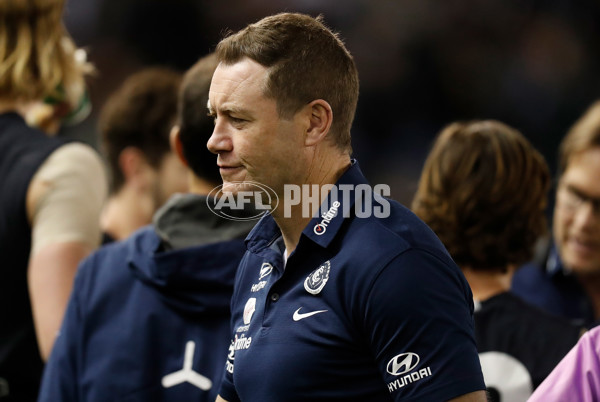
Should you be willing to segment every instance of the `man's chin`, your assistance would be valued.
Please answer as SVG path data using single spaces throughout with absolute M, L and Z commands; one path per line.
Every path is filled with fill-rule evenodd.
M 562 263 L 567 267 L 573 272 L 579 275 L 588 276 L 600 276 L 600 261 L 595 259 L 596 260 L 590 261 L 589 259 L 579 258 L 576 256 L 567 256 Z
M 249 183 L 241 181 L 226 181 L 224 180 L 222 188 L 222 192 L 225 193 L 231 193 L 236 194 L 240 191 L 247 191 L 251 189 L 251 185 Z

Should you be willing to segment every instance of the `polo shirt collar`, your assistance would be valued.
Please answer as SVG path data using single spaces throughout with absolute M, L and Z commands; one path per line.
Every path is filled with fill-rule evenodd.
M 560 275 L 563 276 L 568 276 L 572 273 L 568 268 L 564 266 L 560 258 L 556 245 L 553 245 L 550 250 L 546 262 L 546 267 L 545 265 L 547 275 L 551 277 L 555 277 Z
M 343 174 L 329 193 L 327 198 L 322 204 L 317 215 L 312 219 L 302 232 L 308 238 L 325 249 L 335 238 L 346 218 L 352 216 L 351 212 L 356 200 L 355 193 L 356 186 L 363 184 L 368 185 L 367 181 L 360 169 L 357 161 L 353 159 L 349 168 Z
M 280 230 L 271 214 L 265 214 L 251 231 L 245 239 L 245 243 L 248 250 L 262 256 L 266 257 L 269 253 L 271 245 L 280 237 L 282 236 Z
M 369 185 L 360 169 L 357 161 L 352 158 L 350 167 L 345 171 L 320 207 L 318 213 L 303 230 L 303 235 L 324 248 L 328 246 L 338 233 L 346 217 L 352 216 L 351 211 L 355 203 L 355 189 L 357 185 L 362 184 Z M 245 239 L 248 250 L 260 255 L 266 251 L 281 234 L 280 230 L 272 216 L 268 214 L 261 219 Z

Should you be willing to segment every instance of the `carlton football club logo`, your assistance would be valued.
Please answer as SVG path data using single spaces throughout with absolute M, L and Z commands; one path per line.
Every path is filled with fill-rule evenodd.
M 307 292 L 314 295 L 319 294 L 326 284 L 329 278 L 330 268 L 330 261 L 326 261 L 325 263 L 320 266 L 307 277 L 304 283 L 304 287 Z

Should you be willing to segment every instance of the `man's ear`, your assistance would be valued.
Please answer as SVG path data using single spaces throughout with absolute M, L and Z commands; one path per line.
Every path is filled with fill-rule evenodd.
M 184 155 L 183 150 L 183 146 L 181 142 L 180 135 L 180 126 L 176 125 L 172 127 L 169 138 L 171 150 L 175 153 L 180 161 L 187 167 L 190 167 Z
M 305 144 L 307 146 L 313 146 L 321 142 L 329 132 L 333 119 L 333 114 L 332 109 L 328 102 L 322 99 L 318 99 L 311 102 L 307 105 L 307 113 L 309 113 L 309 126 L 306 133 Z

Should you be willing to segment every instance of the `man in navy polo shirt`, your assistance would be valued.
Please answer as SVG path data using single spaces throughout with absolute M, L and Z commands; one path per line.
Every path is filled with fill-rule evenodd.
M 355 161 L 351 160 L 350 131 L 358 96 L 358 75 L 352 58 L 337 35 L 324 26 L 321 18 L 286 13 L 268 17 L 221 41 L 216 50 L 220 63 L 214 74 L 209 97 L 209 110 L 215 119 L 215 128 L 207 147 L 216 154 L 225 189 L 246 190 L 257 183 L 270 187 L 279 198 L 280 205 L 258 223 L 246 240 L 247 251 L 239 267 L 232 303 L 232 337 L 218 401 L 364 401 L 437 400 L 485 401 L 485 390 L 473 335 L 473 300 L 467 282 L 432 231 L 403 206 L 373 194 Z M 316 189 L 319 211 L 314 219 L 305 204 L 315 201 L 315 194 L 303 191 Z M 298 194 L 306 196 L 299 203 Z

